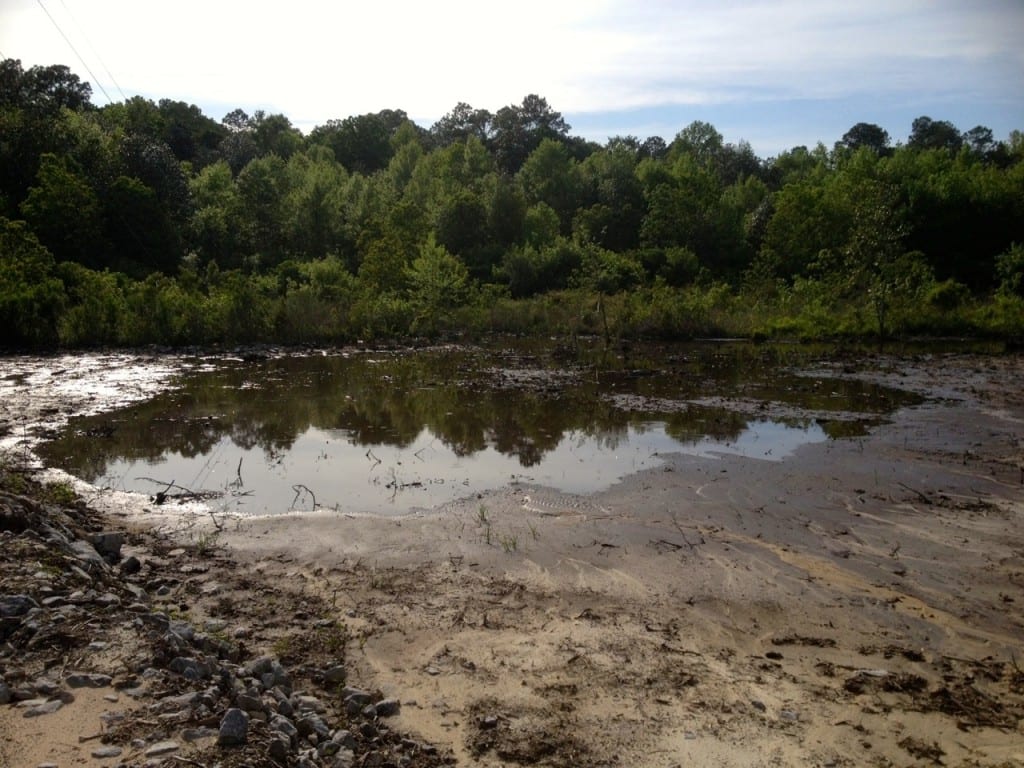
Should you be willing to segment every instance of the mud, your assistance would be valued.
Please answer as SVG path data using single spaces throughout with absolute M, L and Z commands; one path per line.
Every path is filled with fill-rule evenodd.
M 199 509 L 148 508 L 164 534 L 204 548 L 211 567 L 188 576 L 189 613 L 198 621 L 218 620 L 251 628 L 251 649 L 293 648 L 297 662 L 306 651 L 310 614 L 296 603 L 264 600 L 273 588 L 314 596 L 326 617 L 344 624 L 349 681 L 403 701 L 394 727 L 451 754 L 458 765 L 647 766 L 929 765 L 1024 766 L 1024 466 L 1024 361 L 1019 357 L 935 355 L 821 363 L 830 374 L 896 386 L 921 396 L 860 436 L 806 445 L 778 462 L 735 456 L 662 455 L 663 466 L 632 475 L 606 491 L 584 498 L 518 483 L 399 518 L 319 513 L 248 520 L 211 518 Z M 16 413 L 35 409 L 53 423 L 91 401 L 50 393 L 49 406 L 29 405 L 47 386 L 38 371 L 32 389 L 6 402 L 9 441 L 19 440 Z M 127 525 L 139 522 L 138 508 L 115 504 L 108 512 Z

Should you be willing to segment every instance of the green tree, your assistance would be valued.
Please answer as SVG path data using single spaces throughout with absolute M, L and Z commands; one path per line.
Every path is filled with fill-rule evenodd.
M 851 153 L 865 147 L 877 155 L 884 155 L 889 153 L 890 139 L 889 133 L 876 124 L 860 122 L 850 128 L 836 144 Z
M 516 174 L 527 159 L 543 140 L 548 139 L 566 141 L 570 127 L 560 113 L 552 109 L 544 98 L 534 94 L 524 97 L 522 104 L 503 107 L 493 116 L 489 144 L 500 170 L 509 174 Z
M 908 139 L 907 146 L 916 149 L 943 149 L 954 153 L 958 152 L 963 144 L 963 138 L 958 130 L 950 121 L 936 121 L 926 116 L 920 116 L 913 121 L 911 134 Z
M 20 206 L 23 215 L 41 241 L 59 261 L 76 261 L 94 267 L 100 267 L 104 264 L 107 248 L 103 238 L 103 221 L 100 200 L 90 185 L 76 171 L 67 160 L 52 154 L 42 156 L 36 183 Z
M 465 265 L 435 241 L 432 235 L 422 244 L 418 255 L 406 270 L 406 277 L 409 287 L 409 298 L 415 313 L 413 331 L 435 332 L 449 322 L 452 311 L 465 304 L 469 300 L 471 287 L 469 274 Z
M 546 203 L 559 217 L 561 233 L 570 234 L 580 186 L 576 161 L 571 157 L 563 143 L 550 139 L 543 139 L 537 147 L 524 162 L 518 176 L 529 204 Z
M 64 303 L 63 285 L 54 272 L 55 265 L 53 257 L 37 239 L 24 223 L 0 217 L 0 347 L 33 347 L 53 345 L 58 339 L 58 322 Z

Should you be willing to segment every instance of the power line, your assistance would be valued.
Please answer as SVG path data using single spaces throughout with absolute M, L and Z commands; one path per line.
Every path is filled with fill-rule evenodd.
M 114 84 L 122 97 L 123 101 L 127 102 L 127 97 L 103 60 L 99 53 L 92 44 L 90 39 L 71 11 L 64 2 L 64 0 L 60 0 L 62 6 L 65 10 L 88 45 L 90 50 L 99 62 L 110 79 Z
M 77 57 L 87 72 L 106 98 L 109 104 L 114 102 L 108 94 L 102 84 L 92 71 L 54 18 L 45 7 L 41 0 L 37 0 L 37 3 L 47 16 L 68 45 Z

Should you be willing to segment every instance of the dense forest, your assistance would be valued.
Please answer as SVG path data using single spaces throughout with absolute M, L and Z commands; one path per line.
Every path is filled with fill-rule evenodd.
M 858 122 L 832 146 L 799 147 L 763 160 L 744 142 L 729 144 L 711 124 L 695 121 L 671 138 L 614 137 L 602 146 L 573 136 L 563 117 L 536 94 L 493 113 L 461 102 L 427 130 L 396 109 L 332 120 L 303 136 L 284 115 L 233 111 L 218 122 L 186 102 L 137 98 L 100 107 L 91 104 L 91 88 L 64 66 L 30 67 L 8 58 L 0 68 L 0 346 L 12 347 L 273 342 L 302 343 L 498 332 L 680 337 L 717 334 L 802 338 L 964 334 L 1020 340 L 1024 334 L 1024 136 L 1018 130 L 1001 142 L 983 125 L 963 131 L 947 121 L 918 117 L 905 141 L 895 141 L 880 126 Z

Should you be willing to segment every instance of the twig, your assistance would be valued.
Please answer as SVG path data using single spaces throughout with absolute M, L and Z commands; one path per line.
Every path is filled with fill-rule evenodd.
M 923 504 L 931 505 L 933 502 L 927 495 L 920 491 L 913 488 L 902 482 L 898 482 L 899 485 L 917 495 Z
M 671 516 L 672 521 L 677 530 L 680 534 L 684 541 L 691 551 L 694 551 L 696 545 L 691 543 L 686 536 L 686 535 L 678 521 L 676 516 L 674 512 Z M 704 543 L 702 539 L 701 543 Z
M 382 463 L 381 459 L 377 457 L 372 453 L 372 449 L 368 449 L 365 455 L 373 463 L 374 467 Z
M 315 495 L 312 490 L 303 484 L 295 484 L 291 487 L 297 492 L 292 505 L 294 507 L 300 496 L 303 490 L 311 496 L 313 503 L 313 509 L 315 510 L 317 506 Z

